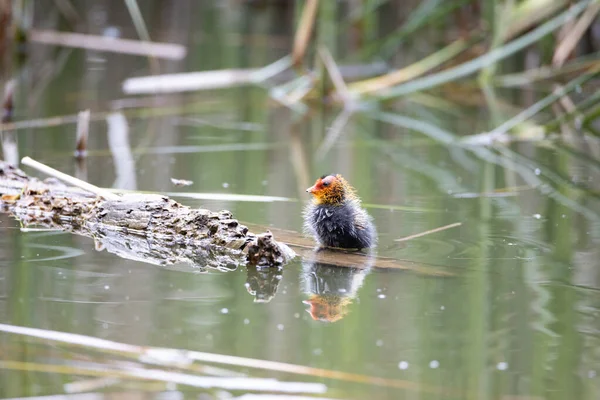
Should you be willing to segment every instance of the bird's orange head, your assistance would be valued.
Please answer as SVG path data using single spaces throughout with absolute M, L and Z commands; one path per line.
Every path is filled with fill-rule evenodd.
M 355 198 L 354 190 L 342 176 L 338 174 L 334 175 L 325 175 L 319 178 L 312 187 L 308 188 L 306 191 L 310 193 L 314 196 L 314 201 L 316 204 L 339 205 L 349 198 Z

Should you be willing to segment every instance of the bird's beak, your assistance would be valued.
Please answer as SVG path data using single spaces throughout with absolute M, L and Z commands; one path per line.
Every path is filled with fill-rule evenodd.
M 314 185 L 309 188 L 305 190 L 307 191 L 305 192 L 314 193 L 316 190 L 316 186 Z

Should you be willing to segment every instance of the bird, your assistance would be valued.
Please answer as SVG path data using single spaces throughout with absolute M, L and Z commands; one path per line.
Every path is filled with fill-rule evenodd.
M 303 257 L 301 278 L 303 290 L 308 297 L 303 303 L 310 306 L 306 311 L 310 314 L 313 320 L 324 322 L 335 322 L 340 320 L 348 314 L 357 295 L 371 269 L 375 258 L 365 257 L 358 265 L 341 268 L 335 265 L 316 261 L 318 250 L 313 253 L 314 257 Z
M 338 174 L 324 175 L 317 179 L 314 185 L 305 190 L 313 195 L 312 201 L 306 207 L 304 211 L 304 230 L 307 234 L 312 235 L 321 246 L 360 250 L 374 246 L 377 240 L 376 230 L 371 217 L 361 206 L 361 202 L 354 189 L 339 173 Z

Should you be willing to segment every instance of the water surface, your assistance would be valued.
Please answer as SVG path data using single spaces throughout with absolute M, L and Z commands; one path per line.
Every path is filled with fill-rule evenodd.
M 74 124 L 16 130 L 19 157 L 26 155 L 99 186 L 167 193 L 216 193 L 282 197 L 281 201 L 208 200 L 174 197 L 188 206 L 231 210 L 240 221 L 300 232 L 307 188 L 317 176 L 333 172 L 343 174 L 356 188 L 379 231 L 378 255 L 406 263 L 407 270 L 330 266 L 299 258 L 276 272 L 242 267 L 230 272 L 195 270 L 189 267 L 167 268 L 121 258 L 96 248 L 93 240 L 63 232 L 23 232 L 15 219 L 0 214 L 0 323 L 72 333 L 138 345 L 176 348 L 282 362 L 387 379 L 373 382 L 231 367 L 250 376 L 325 383 L 330 398 L 596 399 L 600 394 L 599 374 L 600 251 L 598 142 L 568 142 L 569 150 L 549 142 L 511 144 L 499 150 L 470 149 L 444 144 L 428 130 L 411 129 L 382 120 L 376 112 L 353 114 L 340 137 L 323 157 L 317 150 L 339 112 L 335 109 L 317 110 L 301 118 L 269 98 L 262 88 L 245 88 L 152 98 L 162 112 L 135 113 L 115 108 L 113 101 L 124 98 L 120 85 L 125 78 L 149 73 L 145 58 L 34 46 L 30 57 L 12 71 L 19 79 L 15 121 L 74 114 L 83 109 L 114 112 L 128 126 L 130 154 L 109 146 L 110 118 L 98 117 L 91 124 L 89 155 L 82 168 L 73 161 Z M 187 44 L 190 54 L 186 61 L 161 63 L 162 72 L 171 72 L 266 65 L 284 55 L 290 32 L 254 32 L 260 23 L 247 21 L 248 37 L 243 26 L 224 33 L 212 26 L 208 14 L 199 26 L 173 28 L 150 10 L 145 11 L 157 18 L 150 23 L 156 39 Z M 91 379 L 83 373 L 38 371 L 32 365 L 112 364 L 111 357 L 93 351 L 7 333 L 0 333 L 0 396 L 7 398 L 63 394 L 66 384 Z M 423 109 L 409 102 L 398 113 L 454 134 L 475 133 L 497 125 L 483 101 L 481 108 L 454 103 L 452 111 Z M 148 393 L 150 397 L 176 393 L 224 398 L 224 392 L 136 380 L 123 379 L 91 392 Z M 133 32 L 126 16 L 102 7 L 88 11 L 124 33 Z M 196 8 L 188 4 L 189 10 L 170 10 L 172 19 L 185 12 L 211 12 L 214 18 L 232 17 L 217 6 Z M 459 221 L 461 226 L 405 241 L 397 240 Z M 525 94 L 499 98 L 516 107 L 525 106 Z M 170 177 L 192 180 L 194 185 L 182 188 L 172 186 Z M 33 73 L 46 63 L 51 73 L 42 77 Z M 181 113 L 181 104 L 195 104 L 194 112 Z M 270 14 L 258 7 L 253 18 L 268 18 Z M 266 33 L 277 36 L 268 42 L 260 40 Z

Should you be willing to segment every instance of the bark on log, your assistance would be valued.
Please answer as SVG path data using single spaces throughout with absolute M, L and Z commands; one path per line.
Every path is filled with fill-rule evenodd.
M 254 234 L 236 220 L 229 211 L 214 212 L 206 209 L 193 209 L 161 195 L 125 195 L 117 200 L 104 200 L 80 189 L 67 186 L 51 178 L 44 181 L 29 177 L 22 171 L 0 160 L 0 211 L 11 213 L 26 225 L 39 225 L 69 230 L 75 233 L 94 238 L 98 249 L 105 249 L 122 257 L 160 265 L 172 265 L 180 263 L 187 263 L 199 268 L 233 269 L 244 264 L 280 267 L 296 256 L 287 245 L 275 241 L 271 233 Z

